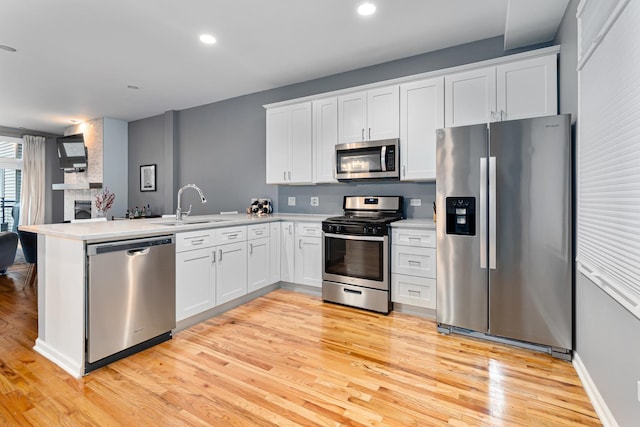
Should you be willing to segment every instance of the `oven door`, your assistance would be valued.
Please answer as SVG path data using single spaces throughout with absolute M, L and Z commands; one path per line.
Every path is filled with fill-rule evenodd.
M 378 289 L 387 291 L 389 287 L 389 259 L 388 236 L 368 236 L 346 235 L 324 233 L 323 242 L 323 280 Z

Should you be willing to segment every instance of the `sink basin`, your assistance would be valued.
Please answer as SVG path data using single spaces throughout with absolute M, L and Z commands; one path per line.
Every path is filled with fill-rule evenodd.
M 172 220 L 157 222 L 154 224 L 169 226 L 178 226 L 198 224 L 202 224 L 222 222 L 229 221 L 228 219 L 187 219 L 185 220 Z

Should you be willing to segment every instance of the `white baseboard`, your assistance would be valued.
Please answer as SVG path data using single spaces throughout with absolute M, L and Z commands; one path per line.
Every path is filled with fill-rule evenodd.
M 84 372 L 83 367 L 54 349 L 41 339 L 36 339 L 35 345 L 33 349 L 40 354 L 57 365 L 58 366 L 74 377 L 78 379 L 82 377 Z
M 619 427 L 613 415 L 609 409 L 604 399 L 600 393 L 579 356 L 577 352 L 574 351 L 573 358 L 573 365 L 592 404 L 604 427 Z

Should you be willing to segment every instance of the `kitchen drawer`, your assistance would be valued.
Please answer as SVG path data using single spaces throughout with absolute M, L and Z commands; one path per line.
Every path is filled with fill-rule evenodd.
M 436 248 L 436 229 L 424 229 L 392 228 L 392 244 L 397 245 L 402 245 L 420 247 Z
M 247 240 L 269 237 L 269 231 L 270 223 L 263 223 L 259 224 L 251 225 L 247 226 Z
M 211 229 L 207 230 L 201 230 L 177 233 L 176 236 L 176 251 L 177 253 L 190 250 L 210 247 L 215 245 L 215 230 Z
M 397 245 L 392 245 L 392 263 L 391 272 L 397 274 L 404 274 L 414 276 L 430 278 L 436 279 L 436 250 L 433 248 L 427 248 L 407 246 Z
M 432 309 L 436 309 L 436 283 L 435 279 L 418 277 L 399 274 L 392 274 L 391 284 L 392 296 L 392 301 L 395 302 Z
M 321 223 L 307 223 L 301 222 L 303 223 L 296 223 L 296 237 L 322 237 L 322 227 Z
M 223 244 L 230 243 L 247 240 L 247 226 L 240 226 L 236 227 L 232 227 L 220 228 L 215 230 L 216 234 L 216 244 Z

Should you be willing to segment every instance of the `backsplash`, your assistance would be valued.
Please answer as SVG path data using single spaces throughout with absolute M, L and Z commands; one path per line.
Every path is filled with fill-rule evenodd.
M 343 210 L 343 199 L 344 195 L 377 196 L 389 196 L 398 195 L 404 197 L 404 204 L 403 215 L 407 218 L 426 218 L 431 219 L 433 214 L 433 203 L 435 199 L 435 182 L 420 182 L 368 181 L 366 182 L 296 186 L 279 185 L 278 190 L 278 201 L 274 211 L 281 213 L 330 214 L 341 214 Z M 310 205 L 310 197 L 319 197 L 319 203 L 318 207 Z M 421 199 L 421 206 L 410 206 L 410 199 Z M 288 206 L 288 197 L 296 197 L 296 206 Z

